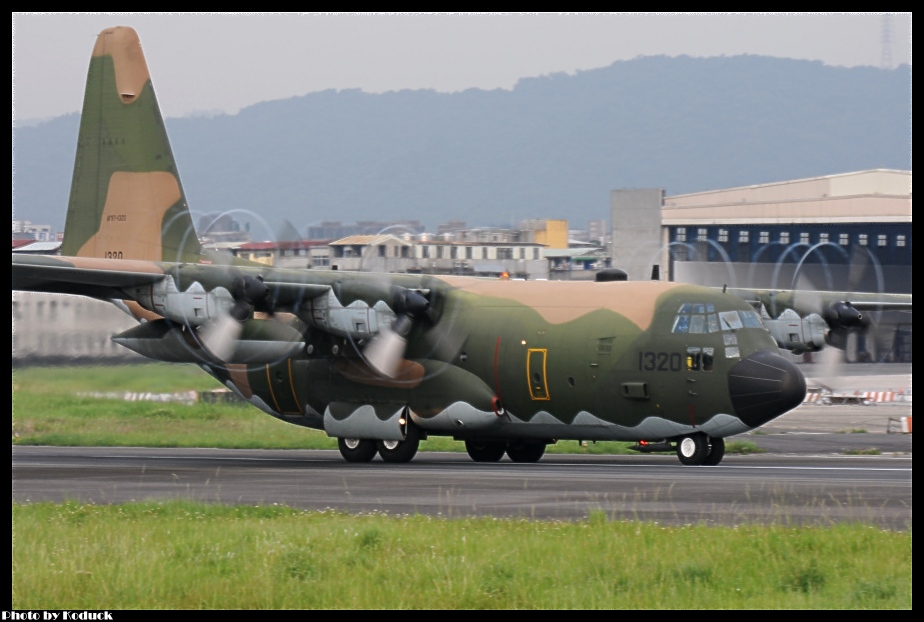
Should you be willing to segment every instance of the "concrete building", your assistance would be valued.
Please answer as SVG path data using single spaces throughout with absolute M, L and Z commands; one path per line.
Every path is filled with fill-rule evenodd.
M 12 239 L 30 240 L 44 242 L 60 241 L 60 237 L 51 231 L 51 226 L 46 224 L 36 224 L 26 220 L 20 220 L 12 219 Z
M 264 242 L 250 242 L 238 245 L 232 249 L 233 254 L 241 258 L 279 268 L 313 268 L 312 258 L 312 250 L 319 247 L 327 247 L 327 241 L 303 240 L 296 241 Z
M 113 361 L 138 362 L 148 360 L 135 353 L 110 341 L 112 336 L 136 325 L 136 321 L 127 314 L 109 303 L 78 296 L 74 296 L 25 292 L 12 292 L 12 359 L 14 363 L 43 362 Z
M 664 198 L 664 191 L 660 189 L 620 189 L 611 191 L 612 248 L 611 252 L 612 266 L 626 271 L 630 280 L 645 280 L 651 278 L 652 266 L 660 264 L 663 260 L 660 253 L 663 243 L 661 239 L 661 209 Z
M 568 221 L 561 219 L 532 219 L 521 222 L 519 226 L 519 235 L 520 241 L 540 244 L 550 249 L 567 249 L 569 240 Z
M 406 273 L 458 274 L 488 276 L 498 276 L 504 273 L 515 277 L 531 279 L 547 277 L 547 269 L 543 255 L 544 245 L 511 241 L 471 241 L 465 242 L 436 239 L 425 236 L 413 241 L 386 234 L 378 236 L 352 236 L 330 243 L 330 268 L 342 270 Z M 502 234 L 495 233 L 492 237 L 506 237 Z
M 413 258 L 413 243 L 390 234 L 380 235 L 352 235 L 330 243 L 330 268 L 338 270 L 388 272 L 406 272 Z

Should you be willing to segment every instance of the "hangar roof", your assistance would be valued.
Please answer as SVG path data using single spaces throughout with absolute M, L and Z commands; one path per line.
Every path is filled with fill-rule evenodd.
M 666 226 L 679 225 L 785 223 L 880 222 L 912 222 L 911 190 L 912 186 L 911 171 L 875 169 L 850 173 L 680 195 L 665 196 L 662 208 L 662 224 Z

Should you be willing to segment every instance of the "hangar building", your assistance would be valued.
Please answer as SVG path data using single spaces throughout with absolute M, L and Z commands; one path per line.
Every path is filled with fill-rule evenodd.
M 613 265 L 625 269 L 631 279 L 658 278 L 716 286 L 856 292 L 912 293 L 912 238 L 911 171 L 876 169 L 821 177 L 671 196 L 658 189 L 623 189 L 611 191 L 611 221 L 613 225 Z M 911 336 L 911 313 L 881 311 L 876 318 L 881 329 L 872 340 L 859 335 L 846 352 L 848 360 L 910 360 Z

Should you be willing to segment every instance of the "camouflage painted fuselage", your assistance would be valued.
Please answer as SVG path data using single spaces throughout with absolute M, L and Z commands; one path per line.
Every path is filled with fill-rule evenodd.
M 275 298 L 295 316 L 302 343 L 275 361 L 215 364 L 202 349 L 188 353 L 210 373 L 265 411 L 290 422 L 326 430 L 333 435 L 401 439 L 397 418 L 406 406 L 423 432 L 457 437 L 629 440 L 668 438 L 698 430 L 719 438 L 757 427 L 801 402 L 805 384 L 797 368 L 780 356 L 768 332 L 755 323 L 722 324 L 721 313 L 754 317 L 751 307 L 736 297 L 707 288 L 658 282 L 614 283 L 535 282 L 393 275 L 385 286 L 380 275 L 310 272 L 265 271 L 266 283 L 305 281 L 329 289 L 344 308 L 370 309 L 388 298 L 388 289 L 396 286 L 428 292 L 433 313 L 413 328 L 400 372 L 394 379 L 381 376 L 363 358 L 364 334 L 336 335 L 317 327 L 307 295 L 300 301 L 287 301 L 285 292 Z M 206 285 L 220 267 L 187 267 L 178 287 L 189 288 L 194 281 Z M 701 310 L 701 327 L 677 331 L 682 309 L 692 318 L 695 305 Z M 252 324 L 272 326 L 274 320 L 254 320 Z
M 720 438 L 754 428 L 800 404 L 805 394 L 805 381 L 798 369 L 783 357 L 749 305 L 736 296 L 708 288 L 662 282 L 530 282 L 435 276 L 380 275 L 123 261 L 111 287 L 94 292 L 98 297 L 120 298 L 145 322 L 113 339 L 141 353 L 160 360 L 194 362 L 260 409 L 286 421 L 327 431 L 330 435 L 401 440 L 402 431 L 396 422 L 406 407 L 423 432 L 457 437 L 613 440 L 665 439 L 696 431 Z M 187 317 L 207 317 L 214 309 L 192 310 L 204 291 L 218 291 L 240 273 L 259 274 L 268 286 L 276 318 L 255 313 L 240 338 L 241 346 L 230 360 L 218 361 L 203 347 Z M 391 321 L 394 312 L 384 305 L 395 286 L 427 293 L 432 312 L 413 326 L 399 373 L 393 378 L 382 376 L 366 363 L 362 350 L 378 326 Z M 49 257 L 42 267 L 44 278 L 55 265 L 68 282 L 94 280 L 108 260 Z M 191 300 L 179 319 L 161 319 L 170 313 L 154 303 L 153 282 L 169 276 L 178 295 Z M 372 326 L 336 330 L 316 305 L 325 296 L 336 300 L 336 311 L 363 313 Z M 15 288 L 43 291 L 41 280 L 24 281 L 28 272 L 22 267 Z M 14 262 L 36 262 L 39 258 L 14 258 Z

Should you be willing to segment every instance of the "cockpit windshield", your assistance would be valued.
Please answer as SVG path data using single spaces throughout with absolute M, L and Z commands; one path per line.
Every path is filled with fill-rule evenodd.
M 764 328 L 759 316 L 754 310 L 739 310 L 716 312 L 714 305 L 710 303 L 682 303 L 675 317 L 672 329 L 672 333 L 704 334 L 724 331 L 737 330 L 743 328 Z

